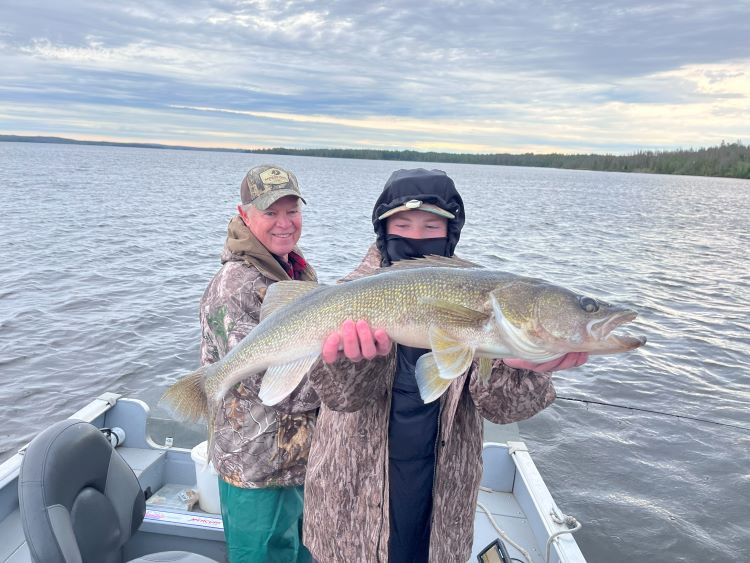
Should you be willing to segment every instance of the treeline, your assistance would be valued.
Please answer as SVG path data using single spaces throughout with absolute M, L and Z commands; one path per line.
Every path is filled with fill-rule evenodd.
M 603 171 L 634 172 L 739 178 L 750 179 L 750 146 L 739 141 L 732 143 L 723 143 L 716 147 L 669 151 L 639 151 L 631 155 L 565 154 L 536 154 L 532 153 L 518 154 L 503 153 L 497 154 L 481 154 L 384 150 L 370 149 L 297 149 L 277 148 L 252 150 L 248 149 L 204 148 L 146 143 L 134 143 L 78 140 L 56 137 L 6 135 L 0 134 L 0 141 L 19 142 L 60 143 L 188 150 L 255 153 L 377 160 L 519 166 Z
M 722 142 L 720 146 L 707 148 L 669 151 L 639 151 L 631 155 L 563 154 L 536 154 L 532 153 L 518 154 L 480 154 L 380 150 L 374 149 L 295 149 L 277 148 L 256 150 L 251 152 L 271 154 L 381 160 L 519 166 L 603 171 L 634 172 L 739 178 L 750 179 L 750 147 L 739 141 L 732 143 Z

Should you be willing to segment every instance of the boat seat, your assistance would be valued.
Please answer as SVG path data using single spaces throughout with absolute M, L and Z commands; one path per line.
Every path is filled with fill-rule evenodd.
M 124 545 L 141 525 L 145 512 L 145 499 L 143 491 L 133 471 L 98 428 L 88 422 L 72 419 L 66 419 L 50 426 L 33 439 L 27 449 L 21 466 L 19 480 L 19 502 L 23 530 L 33 561 L 37 563 L 122 563 Z M 211 559 L 194 553 L 171 551 L 145 555 L 130 562 L 217 563 Z

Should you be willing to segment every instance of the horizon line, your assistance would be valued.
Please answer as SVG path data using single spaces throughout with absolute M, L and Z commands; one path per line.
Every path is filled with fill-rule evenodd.
M 609 156 L 620 157 L 633 156 L 640 152 L 663 153 L 671 153 L 685 151 L 695 151 L 735 144 L 744 145 L 743 141 L 739 139 L 731 142 L 722 141 L 721 145 L 716 145 L 665 150 L 641 149 L 628 154 L 619 155 L 611 153 L 569 153 L 561 152 L 539 153 L 528 152 L 522 153 L 459 153 L 440 151 L 421 151 L 414 149 L 353 148 L 345 147 L 294 148 L 290 147 L 254 148 L 206 147 L 187 145 L 176 145 L 153 142 L 86 140 L 50 135 L 24 135 L 0 133 L 0 142 L 29 142 L 115 146 L 141 148 L 157 148 L 173 150 L 185 150 L 227 152 L 260 153 L 283 150 L 290 151 L 341 151 L 395 153 L 411 153 L 429 155 L 433 154 L 478 156 L 489 155 L 522 156 L 526 155 L 543 156 Z

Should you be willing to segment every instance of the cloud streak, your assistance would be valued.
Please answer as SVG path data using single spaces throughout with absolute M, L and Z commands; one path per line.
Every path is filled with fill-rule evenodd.
M 5 132 L 232 147 L 368 147 L 469 152 L 627 152 L 650 148 L 665 149 L 716 144 L 724 140 L 750 140 L 750 1 L 707 3 L 692 0 L 630 3 L 570 1 L 550 4 L 491 1 L 390 2 L 387 6 L 363 2 L 343 2 L 207 0 L 101 3 L 85 0 L 27 3 L 9 0 L 0 5 L 0 108 Z

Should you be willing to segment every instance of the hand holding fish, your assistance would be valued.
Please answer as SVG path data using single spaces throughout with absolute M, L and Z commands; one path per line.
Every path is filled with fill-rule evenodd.
M 324 341 L 321 354 L 323 361 L 329 364 L 344 356 L 355 363 L 363 359 L 371 360 L 377 356 L 385 356 L 390 352 L 392 345 L 391 339 L 383 329 L 372 330 L 367 320 L 359 320 L 355 322 L 347 319 L 342 325 L 340 331 L 331 333 Z
M 587 362 L 589 358 L 589 353 L 585 352 L 570 352 L 558 358 L 542 363 L 538 363 L 516 358 L 503 358 L 502 361 L 507 366 L 519 369 L 526 369 L 532 371 L 541 373 L 558 371 L 580 366 Z

